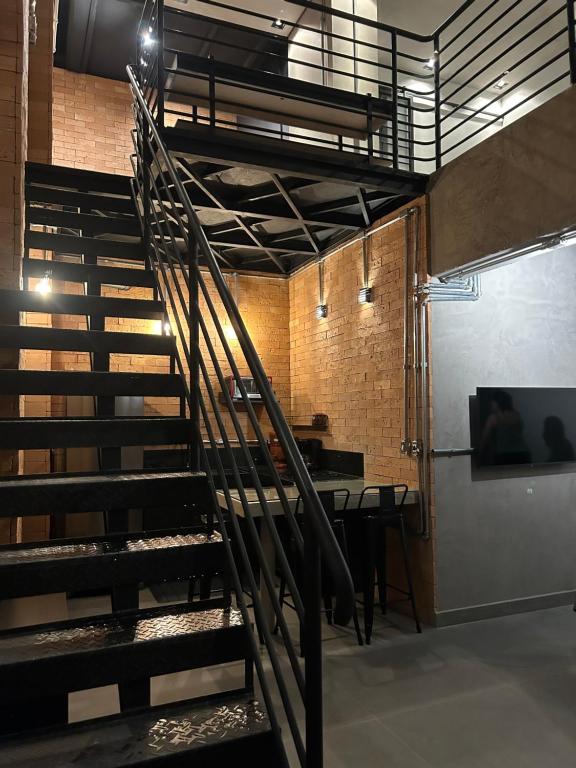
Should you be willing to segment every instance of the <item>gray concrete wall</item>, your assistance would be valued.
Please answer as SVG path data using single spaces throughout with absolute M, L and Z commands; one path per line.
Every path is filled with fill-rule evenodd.
M 487 139 L 442 168 L 432 176 L 430 184 L 431 272 L 436 274 L 576 224 L 576 86 L 571 88 Z
M 435 459 L 437 518 L 437 610 L 439 624 L 568 602 L 576 585 L 576 465 L 504 472 L 480 479 L 472 472 L 470 456 Z M 482 276 L 482 297 L 475 303 L 434 303 L 432 310 L 432 363 L 434 448 L 465 448 L 470 446 L 469 398 L 480 386 L 539 387 L 576 387 L 576 308 L 573 300 L 576 283 L 576 247 L 570 247 L 516 261 Z

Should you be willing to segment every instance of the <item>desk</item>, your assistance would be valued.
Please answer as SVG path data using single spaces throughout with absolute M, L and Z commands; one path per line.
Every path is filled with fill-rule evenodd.
M 336 491 L 346 489 L 350 491 L 350 497 L 347 508 L 352 512 L 357 508 L 360 495 L 366 487 L 386 484 L 381 481 L 359 478 L 355 480 L 333 480 L 313 483 L 317 492 L 328 491 Z M 275 574 L 276 560 L 274 543 L 267 524 L 260 519 L 259 537 L 264 556 L 272 574 Z M 222 508 L 242 518 L 246 516 L 238 491 L 230 490 L 232 509 L 228 509 L 225 496 L 221 490 L 217 492 L 218 502 Z M 269 594 L 261 574 L 260 581 L 260 595 L 268 625 L 271 629 L 275 623 L 275 615 Z M 281 517 L 284 513 L 276 488 L 264 488 L 263 492 L 272 515 Z M 262 507 L 255 489 L 246 489 L 245 493 L 252 515 L 256 519 L 264 517 Z M 299 492 L 295 485 L 284 488 L 291 509 L 295 510 Z M 378 502 L 378 491 L 365 493 L 363 508 L 377 507 Z M 417 504 L 419 500 L 419 490 L 409 488 L 405 501 L 405 506 Z M 335 501 L 337 510 L 343 507 L 346 494 L 337 494 Z M 396 504 L 401 504 L 403 492 L 399 490 L 396 494 Z

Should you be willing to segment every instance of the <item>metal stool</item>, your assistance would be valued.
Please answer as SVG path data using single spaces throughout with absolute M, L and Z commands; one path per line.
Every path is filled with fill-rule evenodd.
M 417 611 L 410 565 L 403 508 L 408 489 L 405 484 L 382 486 L 367 486 L 362 492 L 359 499 L 358 510 L 362 514 L 363 536 L 363 555 L 365 559 L 364 578 L 364 590 L 365 634 L 366 644 L 370 644 L 373 626 L 375 591 L 374 573 L 376 570 L 380 606 L 383 614 L 387 613 L 387 588 L 391 587 L 397 592 L 406 595 L 406 599 L 410 601 L 417 632 L 422 632 Z M 386 561 L 387 531 L 390 527 L 396 529 L 400 535 L 406 579 L 408 591 L 387 582 Z M 379 503 L 377 509 L 361 509 L 366 492 L 379 490 Z M 396 506 L 396 493 L 399 489 L 403 493 L 400 504 Z
M 350 497 L 350 491 L 345 489 L 318 492 L 318 494 L 328 518 L 332 529 L 343 554 L 346 563 L 350 566 L 348 546 L 344 522 L 341 514 L 346 511 Z M 332 592 L 329 578 L 323 567 L 322 572 L 322 590 L 324 606 L 328 624 L 332 625 Z M 360 628 L 356 606 L 355 604 L 353 614 L 353 621 L 359 646 L 364 644 Z M 283 577 L 280 583 L 279 600 L 281 609 L 285 603 L 291 607 L 286 600 L 286 584 Z M 336 511 L 336 494 L 343 494 L 345 498 L 343 506 L 341 510 Z M 299 512 L 301 497 L 299 496 L 296 503 L 295 516 L 301 520 L 303 514 Z M 277 622 L 273 633 L 279 631 Z

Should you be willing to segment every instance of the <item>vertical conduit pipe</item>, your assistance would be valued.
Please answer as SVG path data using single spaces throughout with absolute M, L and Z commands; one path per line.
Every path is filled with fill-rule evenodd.
M 409 454 L 411 445 L 409 419 L 409 392 L 410 370 L 409 343 L 408 335 L 409 317 L 409 307 L 411 299 L 410 292 L 410 271 L 409 266 L 410 258 L 409 217 L 404 218 L 404 307 L 403 330 L 403 434 L 400 449 L 403 454 Z

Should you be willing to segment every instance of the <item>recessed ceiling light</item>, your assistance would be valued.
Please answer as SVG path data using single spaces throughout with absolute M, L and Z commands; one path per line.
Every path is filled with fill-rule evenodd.
M 498 90 L 502 90 L 506 88 L 509 84 L 507 80 L 506 82 L 505 76 L 509 73 L 505 72 L 499 80 L 495 83 L 493 87 Z
M 272 27 L 283 30 L 285 26 L 285 22 L 282 19 L 278 18 L 276 18 L 272 23 Z

